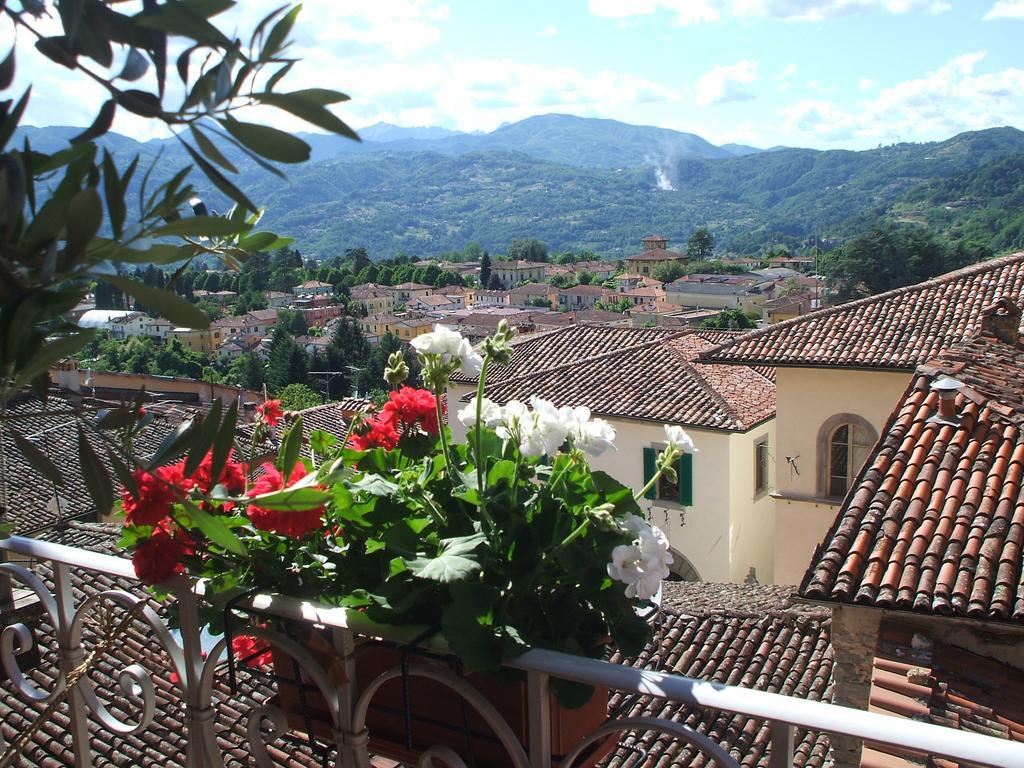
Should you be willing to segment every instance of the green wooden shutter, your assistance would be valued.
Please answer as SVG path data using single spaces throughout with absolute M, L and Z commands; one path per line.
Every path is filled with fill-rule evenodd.
M 656 472 L 657 454 L 656 450 L 651 447 L 643 447 L 644 486 L 652 479 Z M 657 488 L 656 486 L 645 492 L 645 498 L 653 500 L 657 498 Z
M 686 506 L 693 506 L 693 479 L 692 454 L 686 453 L 680 457 L 678 465 L 680 503 Z

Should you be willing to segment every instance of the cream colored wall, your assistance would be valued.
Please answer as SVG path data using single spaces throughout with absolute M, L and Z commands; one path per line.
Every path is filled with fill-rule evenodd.
M 747 577 L 750 567 L 754 568 L 759 584 L 772 583 L 774 570 L 774 550 L 772 543 L 775 537 L 774 501 L 770 493 L 774 490 L 775 468 L 769 458 L 775 455 L 776 443 L 776 425 L 773 419 L 745 433 L 735 433 L 730 436 L 730 558 L 730 581 L 741 582 Z M 763 439 L 767 440 L 769 456 L 767 490 L 755 494 L 755 445 Z
M 777 447 L 774 452 L 776 471 L 774 577 L 775 583 L 798 584 L 807 568 L 816 546 L 821 542 L 834 520 L 839 501 L 822 498 L 819 486 L 818 433 L 824 422 L 835 415 L 843 413 L 855 414 L 867 420 L 879 435 L 911 378 L 910 373 L 841 369 L 778 368 L 776 372 L 777 420 Z M 795 467 L 788 462 L 786 457 L 794 457 Z

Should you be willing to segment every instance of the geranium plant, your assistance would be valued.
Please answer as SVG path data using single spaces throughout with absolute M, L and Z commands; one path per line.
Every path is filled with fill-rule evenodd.
M 630 655 L 640 651 L 651 631 L 639 613 L 655 596 L 672 560 L 664 534 L 645 520 L 637 501 L 650 486 L 634 492 L 605 473 L 591 469 L 587 458 L 614 449 L 615 429 L 583 408 L 558 408 L 541 398 L 499 406 L 483 397 L 488 366 L 508 360 L 511 332 L 504 322 L 478 353 L 457 333 L 442 326 L 413 340 L 429 390 L 401 386 L 406 372 L 400 355 L 395 355 L 386 375 L 393 392 L 376 414 L 354 422 L 344 440 L 314 431 L 309 438 L 310 458 L 301 458 L 302 421 L 265 404 L 248 450 L 250 458 L 279 418 L 286 420 L 277 452 L 248 466 L 233 458 L 244 450 L 228 437 L 235 418 L 191 426 L 174 439 L 197 433 L 183 458 L 158 468 L 137 470 L 124 490 L 125 538 L 140 577 L 153 584 L 182 571 L 210 580 L 208 592 L 258 587 L 361 609 L 372 619 L 393 624 L 422 624 L 439 632 L 470 667 L 489 671 L 532 645 L 600 658 L 613 646 Z M 445 421 L 444 395 L 451 375 L 459 368 L 480 375 L 476 398 L 456 415 L 467 428 L 467 441 L 455 444 Z M 681 452 L 692 445 L 682 429 L 666 427 L 667 448 L 650 483 L 671 470 Z M 581 700 L 579 687 L 561 684 L 557 691 L 565 702 Z

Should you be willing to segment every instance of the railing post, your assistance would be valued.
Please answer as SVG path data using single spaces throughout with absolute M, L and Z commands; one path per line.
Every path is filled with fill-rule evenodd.
M 527 672 L 528 690 L 528 710 L 529 756 L 531 768 L 551 768 L 551 722 L 549 676 L 542 672 Z
M 85 656 L 81 645 L 71 645 L 71 629 L 75 615 L 75 607 L 69 567 L 62 563 L 51 561 L 53 566 L 54 592 L 57 605 L 57 611 L 55 633 L 58 645 L 60 675 L 64 681 L 68 681 L 70 673 L 84 662 Z M 79 685 L 73 685 L 67 693 L 67 703 L 69 710 L 70 732 L 76 768 L 86 768 L 93 764 L 88 724 L 88 707 Z
M 777 721 L 770 721 L 770 745 L 769 768 L 793 768 L 794 748 L 794 727 L 788 723 Z
M 202 683 L 204 667 L 201 628 L 198 615 L 198 602 L 193 587 L 190 585 L 174 592 L 178 605 L 181 641 L 184 658 L 184 678 L 179 682 L 184 692 L 185 716 L 185 726 L 187 731 L 186 764 L 188 768 L 211 768 L 224 765 L 216 741 L 214 726 L 215 713 L 209 691 L 202 690 Z

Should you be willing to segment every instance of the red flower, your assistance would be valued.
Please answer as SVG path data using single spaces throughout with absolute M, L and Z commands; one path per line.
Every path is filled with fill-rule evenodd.
M 268 666 L 272 660 L 271 649 L 267 643 L 261 639 L 246 635 L 240 635 L 232 638 L 232 651 L 236 659 L 251 667 Z
M 403 387 L 396 391 L 391 392 L 389 401 L 381 408 L 381 418 L 388 421 L 396 422 L 407 431 L 418 427 L 429 435 L 437 435 L 439 430 L 436 406 L 436 398 L 429 390 Z
M 354 449 L 364 451 L 379 447 L 391 450 L 397 446 L 400 437 L 393 420 L 383 418 L 383 416 L 378 416 L 368 422 L 369 429 L 361 434 L 354 434 L 350 437 L 349 444 Z
M 171 514 L 171 505 L 180 499 L 182 482 L 181 465 L 159 467 L 154 474 L 140 469 L 132 473 L 139 496 L 134 496 L 127 487 L 122 490 L 122 502 L 128 525 L 157 525 Z
M 137 577 L 146 584 L 157 584 L 166 580 L 173 575 L 183 572 L 184 568 L 181 558 L 195 553 L 191 542 L 185 534 L 174 536 L 169 532 L 166 526 L 160 525 L 152 535 L 137 546 L 132 555 L 132 561 Z
M 276 426 L 282 417 L 283 413 L 281 406 L 281 402 L 278 398 L 274 400 L 269 400 L 260 405 L 256 405 L 256 411 L 264 422 L 272 427 Z
M 321 527 L 321 517 L 324 510 L 323 506 L 305 510 L 293 510 L 285 511 L 265 509 L 255 504 L 249 504 L 246 513 L 256 528 L 295 538 L 300 538 Z M 264 494 L 283 489 L 285 485 L 284 478 L 273 465 L 267 463 L 262 466 L 264 474 L 255 480 L 252 489 L 252 495 Z M 287 483 L 292 485 L 305 476 L 307 471 L 301 462 L 296 462 Z
M 190 479 L 197 488 L 204 494 L 209 493 L 215 485 L 220 484 L 226 487 L 229 493 L 236 494 L 242 493 L 245 489 L 246 479 L 246 469 L 243 463 L 232 461 L 233 450 L 229 452 L 228 456 L 219 478 L 214 482 L 211 476 L 213 451 L 207 453 Z

